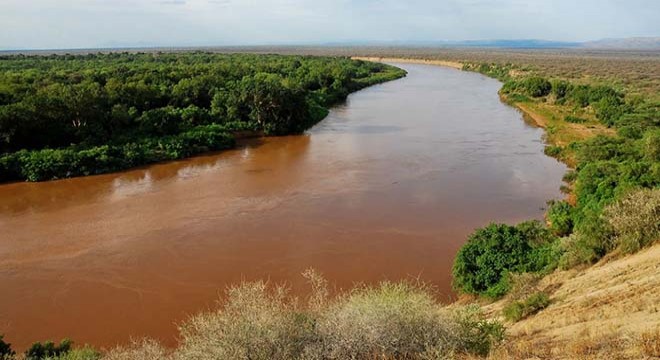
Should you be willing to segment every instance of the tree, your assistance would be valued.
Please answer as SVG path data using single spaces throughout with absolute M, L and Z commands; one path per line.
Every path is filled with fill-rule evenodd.
M 290 132 L 298 132 L 303 130 L 307 124 L 308 110 L 304 91 L 287 81 L 277 74 L 259 73 L 253 76 L 246 77 L 240 82 L 241 99 L 246 105 L 249 110 L 249 119 L 255 122 L 265 129 L 275 134 L 284 134 Z
M 533 221 L 514 226 L 503 224 L 490 224 L 484 228 L 478 229 L 469 237 L 468 241 L 459 251 L 455 259 L 453 268 L 454 284 L 458 289 L 466 293 L 483 295 L 494 298 L 501 296 L 508 291 L 507 273 L 539 272 L 551 265 L 552 256 L 548 256 L 554 239 L 537 221 Z

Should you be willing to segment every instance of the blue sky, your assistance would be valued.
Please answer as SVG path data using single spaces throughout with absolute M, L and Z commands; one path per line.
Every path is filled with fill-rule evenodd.
M 71 48 L 131 46 L 253 45 L 258 44 L 313 44 L 355 41 L 436 41 L 441 40 L 536 39 L 578 41 L 606 38 L 660 35 L 660 0 L 402 0 L 0 0 L 0 49 Z

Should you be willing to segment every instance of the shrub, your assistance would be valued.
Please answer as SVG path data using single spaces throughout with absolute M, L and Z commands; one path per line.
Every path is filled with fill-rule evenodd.
M 644 131 L 643 127 L 638 125 L 639 124 L 632 124 L 630 125 L 622 126 L 617 129 L 617 133 L 622 137 L 632 139 L 641 139 L 644 135 Z
M 509 321 L 517 322 L 542 310 L 549 306 L 550 302 L 549 296 L 543 292 L 538 292 L 521 301 L 514 301 L 506 305 L 503 311 L 504 317 Z
M 507 292 L 509 287 L 507 280 L 508 273 L 538 272 L 553 268 L 554 262 L 558 256 L 552 235 L 537 221 L 532 221 L 513 226 L 502 224 L 491 224 L 484 228 L 478 230 L 469 237 L 468 241 L 459 251 L 456 257 L 453 268 L 454 284 L 457 289 L 466 293 L 483 295 L 494 298 L 501 296 Z
M 569 115 L 565 117 L 565 121 L 571 123 L 581 124 L 586 122 L 587 121 L 586 119 L 570 115 Z
M 627 110 L 623 102 L 624 101 L 617 97 L 605 97 L 592 104 L 596 112 L 596 115 L 600 122 L 608 126 L 612 126 L 616 124 L 621 116 L 625 114 Z
M 488 355 L 492 348 L 503 341 L 505 336 L 505 328 L 500 322 L 485 319 L 480 308 L 473 304 L 455 312 L 454 317 L 458 325 L 460 344 L 459 350 L 462 352 L 484 356 Z M 440 356 L 436 356 L 432 359 L 447 357 L 447 351 Z
M 569 184 L 574 182 L 576 180 L 577 176 L 577 172 L 573 170 L 570 170 L 566 172 L 562 178 L 563 181 L 569 183 Z
M 303 313 L 297 311 L 296 306 L 286 301 L 286 288 L 278 287 L 271 292 L 263 281 L 253 283 L 245 283 L 230 288 L 227 293 L 228 299 L 223 308 L 215 312 L 196 315 L 181 327 L 182 344 L 176 356 L 183 359 L 290 359 L 300 357 L 308 340 L 314 340 L 313 321 Z
M 363 359 L 379 357 L 392 358 L 399 356 L 403 358 L 422 353 L 430 349 L 456 350 L 459 346 L 458 339 L 451 339 L 457 336 L 450 317 L 439 314 L 434 298 L 424 289 L 405 283 L 386 283 L 374 288 L 364 287 L 358 288 L 332 305 L 319 321 L 319 332 L 323 341 L 319 345 L 324 350 L 316 349 L 315 353 L 327 355 L 318 358 L 353 359 Z
M 612 231 L 609 225 L 603 218 L 599 209 L 586 210 L 574 234 L 562 239 L 560 246 L 561 252 L 561 258 L 558 265 L 562 268 L 567 269 L 578 265 L 587 264 L 591 264 L 598 260 L 614 248 L 612 241 Z
M 614 246 L 619 247 L 625 252 L 629 253 L 637 251 L 646 246 L 656 241 L 660 240 L 660 189 L 641 189 L 630 193 L 619 200 L 615 203 L 605 208 L 604 215 L 606 220 L 612 228 L 614 233 Z
M 0 360 L 5 359 L 12 358 L 15 354 L 11 347 L 11 344 L 4 341 L 4 335 L 0 335 Z
M 53 341 L 49 341 L 42 343 L 38 342 L 33 344 L 25 353 L 25 360 L 42 360 L 51 358 L 55 357 L 56 358 L 64 355 L 68 353 L 71 349 L 72 341 L 68 339 L 64 339 L 57 346 Z
M 549 145 L 544 148 L 544 153 L 548 156 L 554 157 L 558 157 L 562 154 L 563 148 L 560 146 L 555 146 Z
M 145 339 L 145 340 L 134 342 L 130 345 L 125 347 L 118 347 L 111 350 L 103 356 L 102 360 L 167 360 L 172 358 L 168 352 L 157 342 L 155 340 Z
M 550 230 L 557 236 L 565 236 L 571 233 L 573 229 L 573 221 L 572 214 L 573 210 L 572 206 L 565 201 L 553 201 L 548 202 L 549 207 L 546 215 L 549 225 Z
M 503 339 L 504 329 L 499 322 L 485 320 L 478 307 L 451 309 L 441 308 L 428 287 L 407 282 L 397 283 L 385 282 L 373 287 L 361 286 L 332 299 L 328 298 L 327 282 L 316 273 L 308 271 L 305 275 L 312 285 L 313 293 L 307 306 L 303 306 L 282 287 L 268 287 L 264 282 L 244 283 L 228 289 L 226 303 L 216 311 L 195 316 L 181 326 L 181 346 L 170 355 L 172 359 L 355 359 L 411 359 L 444 358 L 450 354 L 465 353 L 486 355 L 492 346 Z M 114 350 L 107 359 L 120 360 L 131 358 L 153 359 L 145 354 L 155 354 L 163 358 L 170 358 L 157 343 L 146 343 L 123 349 Z
M 91 347 L 87 346 L 79 349 L 73 349 L 67 352 L 56 357 L 48 358 L 48 360 L 97 360 L 101 359 L 101 355 L 98 351 Z
M 648 131 L 644 134 L 643 141 L 643 152 L 645 157 L 652 161 L 660 161 L 660 128 L 655 130 Z
M 520 84 L 523 91 L 530 96 L 535 97 L 542 97 L 550 94 L 552 87 L 551 83 L 546 79 L 539 77 L 531 77 L 524 80 Z
M 526 273 L 514 274 L 510 273 L 509 276 L 508 281 L 510 285 L 510 290 L 507 296 L 511 299 L 519 299 L 528 297 L 532 294 L 538 292 L 538 282 L 542 279 L 543 275 L 538 273 Z
M 572 88 L 572 86 L 568 81 L 562 80 L 557 80 L 552 82 L 552 93 L 555 97 L 560 103 L 563 102 L 564 99 L 569 93 Z

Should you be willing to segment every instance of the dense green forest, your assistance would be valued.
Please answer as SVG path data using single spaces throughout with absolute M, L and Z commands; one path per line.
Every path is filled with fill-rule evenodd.
M 466 64 L 463 69 L 482 73 L 505 82 L 500 92 L 512 103 L 540 102 L 559 107 L 568 107 L 580 112 L 593 113 L 601 125 L 617 130 L 614 136 L 601 135 L 562 146 L 548 145 L 546 153 L 561 159 L 563 154 L 569 152 L 575 154 L 577 165 L 564 178 L 573 196 L 571 201 L 551 201 L 546 215 L 548 228 L 537 222 L 526 222 L 516 226 L 492 224 L 475 232 L 459 252 L 455 261 L 453 273 L 456 287 L 463 292 L 497 298 L 507 293 L 517 275 L 525 273 L 547 273 L 558 267 L 567 268 L 590 264 L 613 252 L 629 253 L 637 251 L 660 239 L 660 102 L 649 98 L 628 96 L 622 91 L 604 85 L 576 84 L 560 79 L 550 79 L 538 76 L 513 77 L 509 74 L 516 68 L 512 65 L 478 64 Z M 579 118 L 568 115 L 564 121 L 575 124 L 585 122 Z
M 405 71 L 390 66 L 344 58 L 239 54 L 229 55 L 203 53 L 151 54 L 112 53 L 108 54 L 32 56 L 0 56 L 0 181 L 26 180 L 37 181 L 109 172 L 149 163 L 186 157 L 203 152 L 233 147 L 235 133 L 247 131 L 269 135 L 300 133 L 326 116 L 329 106 L 345 99 L 348 94 L 367 86 L 405 76 Z

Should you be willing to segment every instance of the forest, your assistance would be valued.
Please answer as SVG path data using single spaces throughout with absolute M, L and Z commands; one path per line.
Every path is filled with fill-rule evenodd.
M 345 99 L 348 94 L 365 87 L 405 76 L 404 71 L 391 66 L 342 58 L 297 56 L 230 54 L 194 53 L 125 53 L 35 56 L 17 55 L 0 57 L 0 181 L 39 181 L 105 173 L 156 162 L 182 158 L 205 152 L 226 149 L 234 146 L 235 133 L 278 135 L 300 133 L 328 115 L 328 107 Z

